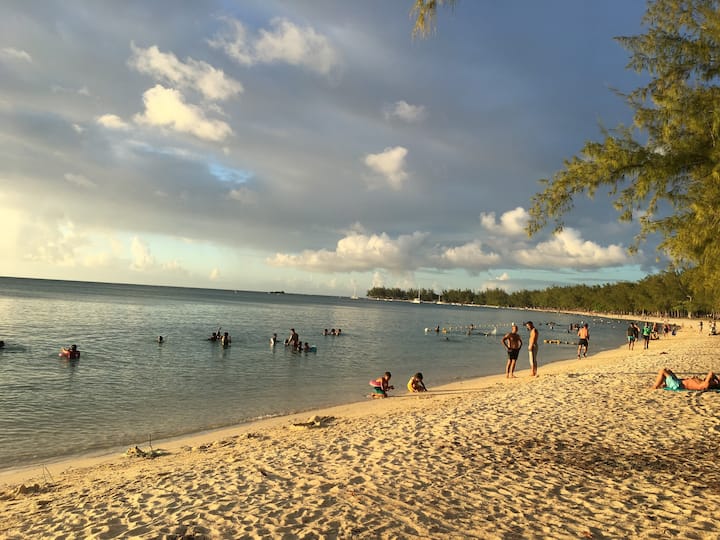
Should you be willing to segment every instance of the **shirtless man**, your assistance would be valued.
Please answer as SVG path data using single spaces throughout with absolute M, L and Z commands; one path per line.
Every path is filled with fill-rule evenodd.
M 299 345 L 299 336 L 293 327 L 292 329 L 291 327 L 291 332 L 289 337 L 286 341 L 285 344 L 288 346 L 292 346 L 293 350 L 297 350 L 297 349 Z
M 578 344 L 577 356 L 579 360 L 582 352 L 584 358 L 587 354 L 589 341 L 589 331 L 588 324 L 586 323 L 580 327 L 577 334 L 579 339 Z
M 720 388 L 720 378 L 710 370 L 704 380 L 699 377 L 679 378 L 668 368 L 664 368 L 659 371 L 655 384 L 650 388 L 657 389 L 665 387 L 672 390 L 681 390 L 679 389 L 704 391 L 710 389 Z
M 511 327 L 511 332 L 507 333 L 502 339 L 502 344 L 506 347 L 508 358 L 506 369 L 506 378 L 514 378 L 514 372 L 518 356 L 523 343 L 518 331 L 518 327 L 513 323 Z
M 539 333 L 537 329 L 533 326 L 532 320 L 524 323 L 526 327 L 530 332 L 528 347 L 529 358 L 531 369 L 531 376 L 537 376 L 537 364 L 538 342 Z

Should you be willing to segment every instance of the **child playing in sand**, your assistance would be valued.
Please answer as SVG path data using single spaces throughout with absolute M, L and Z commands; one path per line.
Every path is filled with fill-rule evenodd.
M 391 372 L 385 372 L 382 376 L 376 379 L 370 381 L 369 383 L 373 388 L 373 392 L 371 395 L 372 398 L 384 398 L 388 397 L 386 392 L 390 389 L 394 389 L 394 386 L 388 384 L 391 377 Z
M 410 392 L 423 392 L 428 391 L 424 384 L 423 379 L 423 375 L 420 371 L 411 377 L 407 384 L 407 387 Z

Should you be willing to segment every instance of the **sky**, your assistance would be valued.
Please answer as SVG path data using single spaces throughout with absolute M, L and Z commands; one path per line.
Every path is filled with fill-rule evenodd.
M 362 295 L 373 286 L 433 289 L 540 289 L 553 285 L 598 284 L 638 280 L 658 270 L 658 254 L 650 243 L 633 256 L 628 253 L 638 224 L 619 222 L 607 193 L 578 198 L 559 235 L 548 228 L 529 239 L 524 229 L 532 196 L 542 190 L 541 179 L 550 177 L 589 140 L 602 140 L 601 128 L 632 124 L 632 111 L 617 93 L 642 86 L 642 76 L 626 69 L 629 56 L 614 37 L 641 34 L 644 0 L 459 1 L 453 9 L 440 9 L 436 31 L 426 39 L 412 39 L 411 1 L 271 0 L 44 1 L 6 0 L 0 6 L 0 275 L 6 276 L 336 295 Z

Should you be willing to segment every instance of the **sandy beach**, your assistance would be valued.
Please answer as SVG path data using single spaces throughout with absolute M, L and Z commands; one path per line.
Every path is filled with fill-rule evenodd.
M 667 538 L 717 538 L 720 503 L 720 393 L 653 391 L 649 389 L 659 368 L 667 366 L 682 376 L 720 370 L 717 349 L 720 337 L 701 335 L 696 326 L 687 326 L 676 335 L 651 342 L 648 351 L 640 343 L 630 352 L 626 346 L 578 360 L 543 365 L 541 343 L 539 378 L 528 378 L 526 351 L 519 356 L 517 378 L 489 377 L 436 388 L 425 394 L 409 395 L 404 388 L 410 374 L 397 374 L 391 398 L 337 407 L 299 416 L 277 418 L 186 439 L 153 443 L 157 458 L 117 454 L 6 473 L 0 476 L 0 538 Z

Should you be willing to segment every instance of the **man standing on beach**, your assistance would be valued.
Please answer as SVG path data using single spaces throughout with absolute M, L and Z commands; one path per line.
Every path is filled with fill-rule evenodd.
M 514 378 L 514 372 L 518 355 L 523 343 L 518 331 L 518 327 L 512 322 L 511 331 L 502 338 L 502 343 L 507 350 L 508 358 L 506 369 L 506 378 Z
M 585 358 L 586 357 L 589 343 L 589 331 L 588 324 L 584 323 L 580 328 L 577 335 L 579 339 L 578 344 L 577 357 L 580 358 L 581 352 Z
M 626 331 L 628 344 L 628 350 L 633 350 L 635 342 L 637 338 L 635 332 L 636 332 L 635 325 L 632 321 L 628 326 Z
M 537 363 L 538 343 L 538 339 L 539 335 L 538 331 L 534 326 L 532 321 L 528 321 L 523 323 L 530 332 L 528 347 L 529 358 L 531 370 L 531 376 L 537 376 Z

